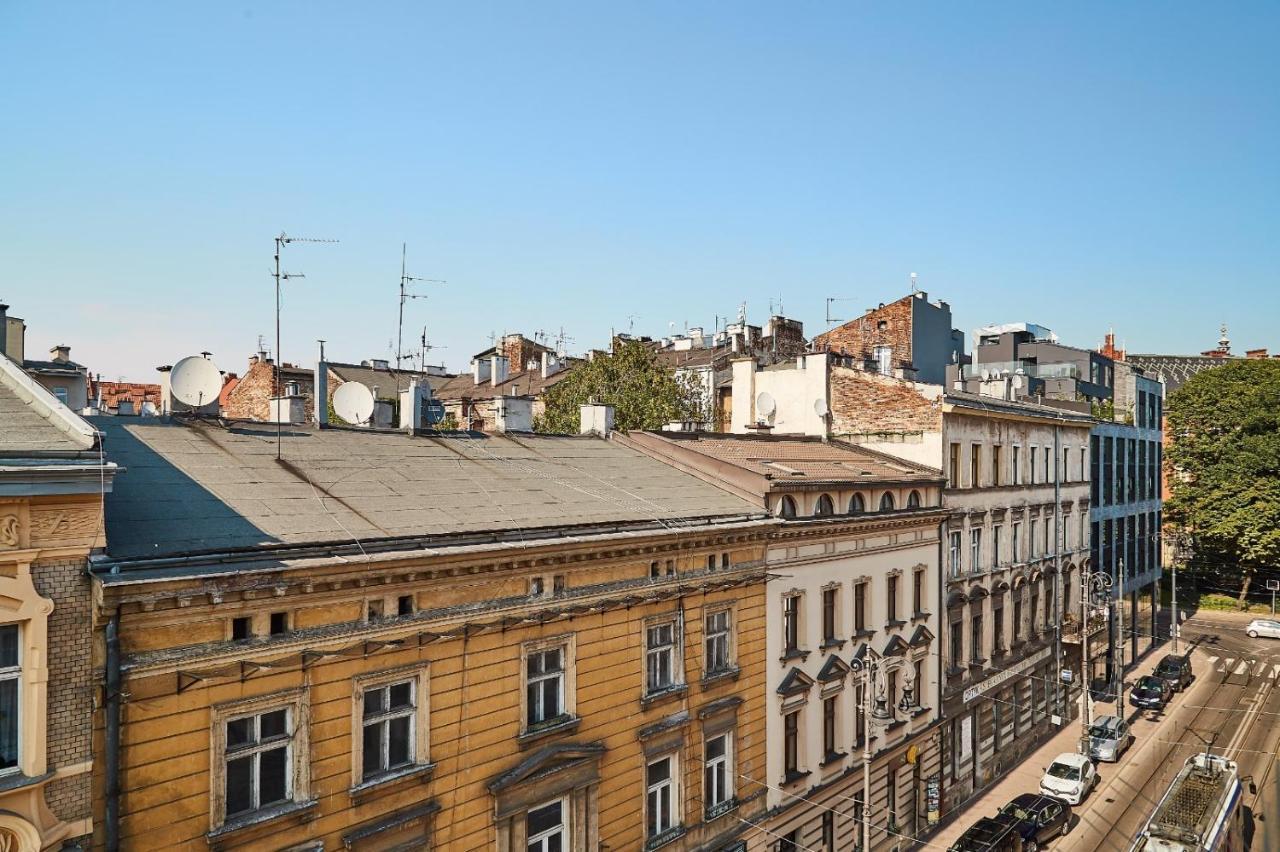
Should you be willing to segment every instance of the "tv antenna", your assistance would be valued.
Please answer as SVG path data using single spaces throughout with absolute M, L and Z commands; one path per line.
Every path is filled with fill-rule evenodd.
M 853 301 L 855 297 L 827 297 L 825 301 L 826 303 L 826 322 L 829 328 L 839 323 L 844 322 L 844 320 L 836 317 L 832 317 L 831 310 L 833 303 L 848 301 Z
M 427 329 L 424 325 L 420 339 L 421 344 L 420 349 L 420 372 L 426 374 L 426 362 L 427 352 L 436 349 L 449 348 L 446 346 L 440 346 L 429 343 L 427 335 Z
M 635 320 L 641 318 L 639 315 L 630 314 L 632 315 L 628 315 L 628 333 L 634 335 L 634 330 Z
M 770 301 L 770 315 L 785 315 L 785 311 L 783 303 L 783 297 L 779 295 L 776 302 L 776 311 L 775 308 L 775 302 L 771 297 Z
M 410 292 L 409 285 L 414 282 L 442 284 L 447 283 L 441 279 L 431 279 L 407 275 L 406 271 L 407 243 L 402 243 L 402 269 L 399 288 L 399 306 L 398 329 L 396 351 L 396 369 L 399 370 L 405 357 L 402 347 L 404 308 L 407 300 L 414 299 L 426 299 L 427 295 Z
M 568 342 L 574 342 L 575 339 L 567 335 L 563 326 L 561 326 L 555 339 L 557 356 L 564 357 L 566 352 L 565 344 Z
M 273 375 L 273 396 L 279 398 L 281 388 L 281 371 L 282 367 L 280 331 L 281 299 L 281 283 L 285 280 L 306 277 L 302 273 L 284 273 L 281 268 L 281 256 L 283 246 L 293 243 L 338 243 L 337 239 L 325 239 L 292 237 L 283 231 L 275 238 L 274 271 L 272 275 L 275 280 L 275 301 L 276 313 L 275 317 L 276 347 Z M 282 425 L 277 415 L 277 460 L 282 457 Z

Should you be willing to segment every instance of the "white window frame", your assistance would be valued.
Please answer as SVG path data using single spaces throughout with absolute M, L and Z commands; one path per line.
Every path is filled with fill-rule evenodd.
M 657 695 L 684 685 L 683 625 L 679 613 L 675 613 L 646 619 L 644 623 L 644 650 L 645 695 Z M 665 683 L 654 683 L 655 670 L 660 672 L 665 658 L 667 679 Z M 661 640 L 663 629 L 670 629 L 669 640 L 655 645 L 655 639 Z
M 963 573 L 962 558 L 962 533 L 958 529 L 950 532 L 949 552 L 950 568 L 951 576 L 955 577 L 959 576 Z
M 981 558 L 982 552 L 982 528 L 974 526 L 970 530 L 970 553 L 971 569 L 975 572 L 980 571 L 982 564 Z
M 1028 552 L 1028 562 L 1037 557 L 1037 529 L 1038 519 L 1032 517 L 1029 521 Z
M 536 732 L 552 724 L 555 719 L 569 720 L 575 717 L 576 707 L 576 636 L 572 633 L 524 643 L 521 650 L 520 668 L 521 688 L 521 734 Z M 562 712 L 531 723 L 528 702 L 528 661 L 531 656 L 558 648 L 562 651 L 562 664 L 558 694 Z M 548 678 L 538 677 L 539 682 Z
M 704 673 L 713 674 L 732 670 L 735 666 L 734 615 L 732 606 L 724 606 L 704 610 Z M 712 648 L 713 644 L 723 648 L 723 665 L 713 665 Z M 712 620 L 724 616 L 724 626 L 717 625 L 712 630 Z
M 1001 543 L 1001 539 L 1003 528 L 1003 524 L 993 524 L 991 540 L 992 564 L 992 569 L 998 569 L 1001 564 L 1000 555 Z
M 568 826 L 566 821 L 569 811 L 569 800 L 565 798 L 557 798 L 542 803 L 527 810 L 525 814 L 526 831 L 530 816 L 535 812 L 554 805 L 558 805 L 560 809 L 560 821 L 558 825 L 528 837 L 526 841 L 526 849 L 536 849 L 540 852 L 549 852 L 551 847 L 549 841 L 559 834 L 560 842 L 560 850 L 566 850 L 570 848 Z
M 885 345 L 880 345 L 873 348 L 873 354 L 877 367 L 877 371 L 882 375 L 888 376 L 892 374 L 892 369 L 893 347 Z
M 1011 526 L 1011 559 L 1014 564 L 1023 561 L 1021 550 L 1021 529 L 1022 525 L 1021 521 L 1014 521 Z
M 16 665 L 0 668 L 0 681 L 15 681 L 15 739 L 16 745 L 14 766 L 0 770 L 0 777 L 22 772 L 25 753 L 23 732 L 24 714 L 24 680 L 22 674 L 24 633 L 23 624 L 19 622 L 12 622 L 7 624 L 0 625 L 0 629 L 14 627 L 16 634 Z
M 677 752 L 670 752 L 646 761 L 645 768 L 646 795 L 645 800 L 645 829 L 646 839 L 651 841 L 656 838 L 664 836 L 681 825 L 679 809 L 680 802 L 679 789 L 679 760 Z M 666 779 L 651 784 L 648 777 L 650 768 L 664 761 L 668 762 L 668 774 Z M 665 800 L 665 812 L 660 805 Z M 659 805 L 655 814 L 655 802 Z
M 397 777 L 416 768 L 430 765 L 429 734 L 429 690 L 428 671 L 425 666 L 409 666 L 358 677 L 353 680 L 352 715 L 352 787 L 374 785 L 383 780 Z M 392 717 L 410 716 L 412 752 L 409 763 L 392 769 L 385 769 L 365 779 L 363 769 L 364 729 L 366 725 L 364 706 L 366 694 L 369 690 L 382 689 L 409 681 L 414 706 L 410 710 L 383 714 L 375 723 L 389 724 Z
M 211 776 L 210 821 L 215 830 L 227 823 L 246 819 L 251 820 L 254 814 L 262 811 L 260 807 L 233 815 L 229 818 L 226 812 L 227 743 L 226 734 L 227 723 L 243 718 L 256 717 L 278 710 L 286 710 L 289 735 L 286 755 L 288 767 L 286 777 L 287 802 L 299 803 L 308 800 L 310 787 L 309 734 L 309 707 L 305 690 L 296 689 L 214 707 L 211 728 L 211 745 L 210 768 Z M 247 749 L 232 755 L 248 753 Z M 260 753 L 267 748 L 260 748 L 254 753 Z
M 734 743 L 732 730 L 727 730 L 704 738 L 703 743 L 704 769 L 703 774 L 705 814 L 709 819 L 722 813 L 733 802 L 735 794 L 734 773 Z M 708 760 L 709 746 L 712 741 L 724 739 L 724 753 Z M 713 773 L 721 773 L 719 777 Z

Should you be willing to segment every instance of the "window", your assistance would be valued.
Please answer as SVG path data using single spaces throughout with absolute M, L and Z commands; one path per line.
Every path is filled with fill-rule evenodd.
M 527 814 L 526 821 L 527 852 L 560 852 L 568 847 L 565 831 L 564 820 L 565 804 L 563 800 L 557 800 L 530 810 Z
M 1047 484 L 1052 482 L 1051 468 L 1052 460 L 1052 454 L 1050 449 L 1046 447 L 1043 454 L 1043 482 Z
M 362 779 L 366 781 L 415 763 L 415 726 L 417 711 L 417 679 L 411 678 L 363 690 L 362 725 Z
M 864 498 L 860 493 L 856 493 L 850 498 L 849 509 L 848 508 L 849 514 L 858 514 L 866 511 Z
M 864 581 L 855 584 L 854 591 L 854 625 L 856 633 L 862 633 L 866 631 L 866 607 L 867 583 Z
M 676 575 L 676 565 L 674 559 L 667 559 L 665 562 L 665 572 L 668 577 Z
M 836 732 L 837 696 L 831 696 L 823 700 L 823 752 L 825 760 L 832 760 L 836 755 L 837 749 Z
M 727 569 L 731 567 L 731 556 L 729 552 L 723 552 L 721 555 L 721 560 L 720 567 L 723 569 Z
M 1070 481 L 1069 470 L 1069 448 L 1063 448 L 1062 452 L 1061 469 L 1060 473 L 1061 479 L 1064 483 Z
M 704 793 L 705 809 L 708 816 L 712 815 L 733 799 L 734 781 L 732 763 L 732 746 L 730 734 L 726 732 L 706 739 L 704 743 Z
M 998 651 L 1002 651 L 1005 649 L 1004 642 L 1004 630 L 1003 607 L 999 605 L 993 609 L 993 648 Z
M 981 558 L 981 548 L 982 528 L 973 528 L 971 531 L 971 552 L 970 567 L 972 571 L 980 571 L 982 563 Z
M 800 711 L 797 710 L 784 715 L 784 772 L 789 779 L 799 773 L 799 721 Z
M 874 349 L 874 356 L 877 366 L 878 372 L 883 375 L 890 375 L 892 371 L 892 348 L 888 346 L 876 346 Z
M 831 643 L 835 641 L 837 636 L 837 605 L 839 588 L 827 588 L 822 591 L 823 611 L 823 629 L 824 643 Z
M 799 651 L 799 642 L 800 630 L 799 626 L 800 612 L 800 594 L 793 594 L 783 597 L 783 616 L 784 650 L 789 653 Z
M 16 770 L 20 760 L 20 747 L 19 708 L 22 690 L 20 647 L 20 628 L 15 624 L 0 626 L 0 773 Z
M 979 488 L 981 484 L 980 481 L 980 444 L 972 444 L 970 450 L 970 475 L 969 488 Z
M 1038 521 L 1033 518 L 1030 522 L 1030 531 L 1028 545 L 1028 561 L 1036 557 L 1037 535 L 1037 529 Z
M 1035 446 L 1031 446 L 1029 452 L 1030 484 L 1036 484 L 1036 470 L 1037 452 L 1038 448 Z
M 235 641 L 240 641 L 248 639 L 252 636 L 251 625 L 251 618 L 246 616 L 233 618 L 231 624 L 231 639 Z
M 917 614 L 924 612 L 924 589 L 925 571 L 922 569 L 916 569 L 913 574 L 913 612 Z
M 835 828 L 834 813 L 829 810 L 822 813 L 822 847 L 829 852 L 835 852 Z
M 64 405 L 64 406 L 68 404 L 68 390 L 64 387 L 53 387 L 53 392 L 58 401 Z
M 894 498 L 892 492 L 885 492 L 881 498 L 879 506 L 880 511 L 890 511 L 894 510 L 895 506 Z
M 992 450 L 991 481 L 992 486 L 998 486 L 1002 484 L 1001 468 L 1002 458 L 1002 445 L 993 445 Z
M 961 488 L 960 469 L 960 461 L 961 445 L 958 443 L 951 443 L 949 450 L 950 454 L 949 459 L 949 476 L 948 487 L 956 489 Z
M 983 625 L 983 620 L 981 614 L 974 614 L 971 619 L 971 648 L 970 659 L 971 663 L 981 663 L 983 660 L 982 650 L 983 646 L 983 639 L 982 635 Z
M 998 569 L 1001 564 L 1001 553 L 1002 525 L 997 524 L 992 526 L 992 536 L 991 540 L 992 548 L 992 557 L 991 564 L 993 569 Z
M 794 499 L 788 495 L 784 495 L 781 499 L 779 513 L 781 518 L 788 519 L 794 519 L 796 516 L 796 505 Z
M 1039 613 L 1039 590 L 1038 585 L 1032 587 L 1030 601 L 1030 615 L 1031 619 L 1030 632 L 1033 634 L 1038 633 L 1036 621 Z
M 398 597 L 397 602 L 397 613 L 402 616 L 413 614 L 415 610 L 414 599 L 414 595 L 403 595 Z
M 1046 519 L 1043 529 L 1043 554 L 1047 556 L 1052 552 L 1051 547 L 1051 526 L 1048 520 Z
M 277 635 L 282 634 L 288 631 L 288 612 L 276 612 L 270 614 L 269 627 L 270 635 Z
M 950 535 L 949 564 L 952 576 L 958 576 L 962 573 L 961 558 L 961 531 L 952 531 Z
M 919 492 L 913 489 L 908 496 L 907 507 L 909 509 L 919 509 L 921 506 L 921 497 Z
M 857 683 L 854 690 L 854 718 L 853 743 L 855 747 L 865 744 L 866 723 L 867 723 L 864 704 L 865 696 L 865 686 Z
M 886 806 L 888 825 L 892 829 L 897 827 L 896 817 L 897 803 L 897 783 L 895 770 L 891 768 L 886 768 Z
M 366 621 L 374 621 L 381 620 L 384 615 L 384 601 L 380 599 L 371 599 L 366 602 Z
M 529 579 L 529 595 L 532 597 L 539 597 L 543 595 L 545 591 L 545 582 L 543 577 L 536 576 Z
M 898 621 L 898 581 L 899 579 L 897 575 L 890 575 L 887 579 L 887 605 L 888 621 L 891 623 Z
M 894 713 L 894 708 L 897 706 L 899 693 L 898 684 L 899 671 L 896 669 L 889 671 L 887 678 L 887 695 L 888 705 L 890 713 Z
M 796 852 L 800 849 L 799 842 L 799 829 L 795 829 L 784 835 L 780 836 L 777 847 L 777 852 Z
M 676 790 L 675 755 L 669 755 L 648 763 L 646 770 L 647 793 L 646 803 L 647 835 L 651 840 L 664 834 L 676 826 Z
M 727 671 L 732 666 L 731 640 L 732 613 L 728 608 L 706 614 L 704 635 L 706 656 L 705 666 L 708 673 Z
M 230 819 L 292 800 L 293 746 L 292 739 L 293 709 L 288 706 L 231 718 L 225 721 L 224 779 L 225 785 L 225 818 Z
M 1014 601 L 1013 630 L 1013 641 L 1017 642 L 1021 640 L 1022 628 L 1022 603 L 1020 589 Z
M 952 669 L 959 669 L 962 667 L 963 647 L 963 622 L 959 620 L 951 622 L 950 637 L 950 661 Z
M 833 502 L 830 496 L 826 494 L 822 494 L 818 499 L 815 508 L 814 517 L 829 517 L 834 515 L 834 507 Z
M 706 562 L 707 570 L 710 571 L 714 570 L 716 566 L 716 558 L 715 554 L 708 554 L 706 558 Z
M 924 663 L 923 659 L 919 659 L 913 662 L 914 676 L 914 697 L 916 706 L 921 706 L 923 702 L 925 682 L 924 677 Z
M 566 714 L 565 695 L 565 668 L 567 647 L 562 645 L 531 651 L 526 656 L 526 726 L 530 728 L 553 721 Z
M 680 683 L 679 670 L 679 624 L 674 620 L 649 625 L 646 629 L 646 692 L 650 694 L 666 690 Z
M 1083 481 L 1086 476 L 1088 453 L 1088 449 L 1085 447 L 1081 447 L 1080 452 L 1080 480 Z
M 1022 475 L 1020 453 L 1021 448 L 1015 444 L 1012 449 L 1012 481 L 1014 485 L 1018 485 L 1022 484 Z

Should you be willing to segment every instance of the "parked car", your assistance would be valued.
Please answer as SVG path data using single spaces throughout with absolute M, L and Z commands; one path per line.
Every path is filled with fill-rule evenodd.
M 1192 665 L 1189 655 L 1175 655 L 1171 654 L 1165 656 L 1156 667 L 1154 674 L 1158 677 L 1170 681 L 1175 691 L 1180 691 L 1191 683 L 1193 679 Z
M 1115 685 L 1114 681 L 1103 678 L 1094 678 L 1090 684 L 1090 696 L 1094 701 L 1103 702 L 1112 702 L 1116 701 Z
M 1043 794 L 1063 800 L 1072 805 L 1079 805 L 1097 783 L 1098 777 L 1092 762 L 1087 756 L 1075 753 L 1062 753 L 1049 765 L 1040 783 L 1040 789 Z
M 1027 847 L 1016 823 L 984 817 L 975 822 L 965 833 L 948 848 L 948 852 L 1022 852 L 1036 847 Z
M 1024 848 L 1032 850 L 1045 847 L 1058 837 L 1066 835 L 1069 829 L 1071 814 L 1071 808 L 1059 799 L 1049 796 L 1026 793 L 1016 797 L 1001 809 L 995 819 L 1016 824 L 1024 842 Z
M 1162 710 L 1172 699 L 1174 692 L 1172 682 L 1152 675 L 1140 677 L 1129 696 L 1130 702 L 1133 706 L 1153 710 Z
M 1280 621 L 1269 619 L 1255 619 L 1250 622 L 1246 628 L 1247 635 L 1252 638 L 1264 637 L 1271 638 L 1280 638 Z
M 1116 715 L 1105 715 L 1095 720 L 1089 729 L 1089 749 L 1090 757 L 1098 761 L 1116 762 L 1122 753 L 1127 749 L 1134 739 L 1127 721 Z

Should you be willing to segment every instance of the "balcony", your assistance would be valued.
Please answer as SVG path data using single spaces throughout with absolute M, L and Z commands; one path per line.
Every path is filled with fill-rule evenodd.
M 1081 623 L 1080 616 L 1074 612 L 1064 613 L 1062 624 L 1062 641 L 1077 644 L 1081 642 Z M 1090 614 L 1087 631 L 1091 638 L 1107 628 L 1107 615 L 1105 610 L 1098 610 Z

